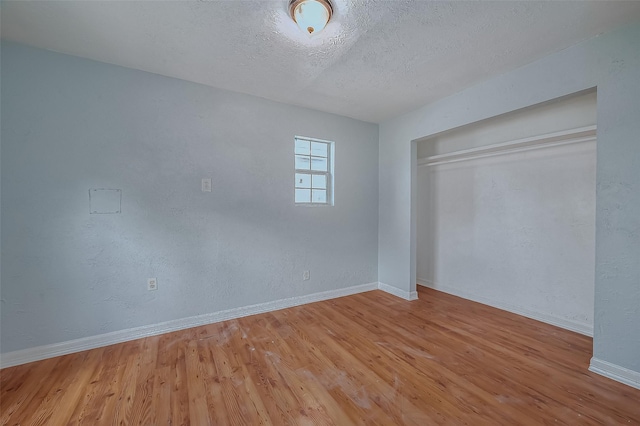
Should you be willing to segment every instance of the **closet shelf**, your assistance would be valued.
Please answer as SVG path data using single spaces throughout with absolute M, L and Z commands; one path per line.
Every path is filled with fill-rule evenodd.
M 446 153 L 418 159 L 418 166 L 431 166 L 487 157 L 505 154 L 532 150 L 541 148 L 593 141 L 596 139 L 596 125 L 572 129 L 510 141 Z

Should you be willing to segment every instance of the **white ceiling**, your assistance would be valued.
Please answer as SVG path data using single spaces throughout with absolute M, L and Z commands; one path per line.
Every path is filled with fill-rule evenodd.
M 379 122 L 446 96 L 498 74 L 526 64 L 536 59 L 622 25 L 640 20 L 640 1 L 543 1 L 499 1 L 333 0 L 334 16 L 325 30 L 310 40 L 287 16 L 287 0 L 271 1 L 86 1 L 3 1 L 1 5 L 1 32 L 3 38 L 34 46 L 249 94 L 373 122 Z

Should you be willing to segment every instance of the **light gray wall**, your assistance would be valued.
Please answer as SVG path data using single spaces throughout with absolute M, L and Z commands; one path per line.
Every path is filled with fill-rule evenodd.
M 529 316 L 587 334 L 593 334 L 595 251 L 595 212 L 596 142 L 592 140 L 568 145 L 539 147 L 532 151 L 506 153 L 435 165 L 420 165 L 418 169 L 417 266 L 417 282 L 450 293 Z M 486 120 L 429 138 L 418 143 L 418 158 L 547 134 L 596 124 L 596 92 Z
M 352 286 L 377 281 L 378 133 L 377 125 L 151 74 L 14 44 L 2 44 L 2 192 L 2 353 L 6 352 L 274 300 Z M 293 160 L 294 134 L 335 141 L 335 207 L 296 207 L 293 202 Z M 89 188 L 122 189 L 122 214 L 107 215 L 89 214 Z M 213 179 L 213 192 L 201 193 L 200 180 L 209 177 Z M 158 277 L 159 291 L 147 292 L 146 278 Z M 311 280 L 302 282 L 302 270 L 311 270 Z
M 415 173 L 416 139 L 595 87 L 598 91 L 598 124 L 596 211 L 596 249 L 594 339 L 594 357 L 640 373 L 640 239 L 640 119 L 640 23 L 589 40 L 538 60 L 526 66 L 493 78 L 456 94 L 380 125 L 379 274 L 379 281 L 407 291 L 415 287 L 415 224 L 416 220 Z

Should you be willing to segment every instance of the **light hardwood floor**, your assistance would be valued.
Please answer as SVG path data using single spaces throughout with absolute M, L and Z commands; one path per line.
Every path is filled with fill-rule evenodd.
M 419 287 L 419 301 L 407 302 L 377 290 L 365 293 L 143 339 L 1 370 L 1 425 L 221 425 L 402 424 L 429 425 L 606 424 L 640 425 L 640 391 L 588 372 L 592 343 L 590 338 L 489 307 Z

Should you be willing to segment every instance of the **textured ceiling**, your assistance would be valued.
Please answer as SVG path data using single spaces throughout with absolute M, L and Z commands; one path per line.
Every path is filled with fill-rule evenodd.
M 485 1 L 333 0 L 335 14 L 325 30 L 310 40 L 287 16 L 287 1 L 230 1 L 3 1 L 1 5 L 1 29 L 3 38 L 34 46 L 258 96 L 373 122 L 379 122 L 451 94 L 496 74 L 507 72 L 543 56 L 624 24 L 640 20 L 640 1 L 547 1 L 491 2 Z

